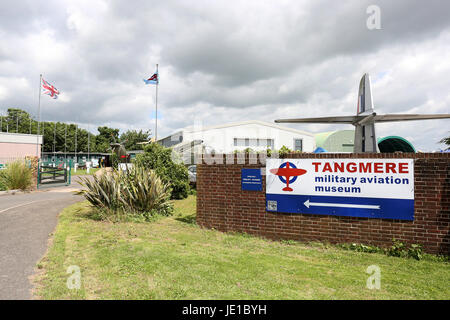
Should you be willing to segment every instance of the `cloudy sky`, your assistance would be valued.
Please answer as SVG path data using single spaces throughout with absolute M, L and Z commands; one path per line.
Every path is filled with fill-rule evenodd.
M 21 107 L 36 116 L 38 101 L 39 73 L 62 92 L 57 101 L 42 95 L 42 120 L 77 122 L 94 132 L 96 126 L 105 125 L 125 129 L 155 129 L 155 87 L 143 83 L 142 79 L 151 76 L 159 63 L 160 81 L 158 99 L 158 137 L 165 136 L 179 128 L 201 122 L 205 126 L 235 121 L 256 119 L 271 122 L 278 118 L 355 114 L 359 80 L 366 71 L 371 74 L 374 102 L 377 113 L 450 113 L 450 1 L 416 0 L 289 1 L 202 1 L 198 0 L 158 1 L 45 0 L 13 1 L 0 0 L 0 113 L 11 107 Z M 399 135 L 410 140 L 419 150 L 436 150 L 444 146 L 437 143 L 441 138 L 450 134 L 450 120 L 377 124 L 378 136 Z M 378 5 L 381 13 L 381 29 L 368 30 L 368 5 Z M 352 127 L 317 124 L 298 125 L 294 128 L 317 132 Z

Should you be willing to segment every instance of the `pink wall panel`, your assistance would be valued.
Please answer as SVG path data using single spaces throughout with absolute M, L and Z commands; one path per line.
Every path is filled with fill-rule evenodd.
M 26 156 L 36 156 L 36 144 L 31 144 L 9 143 L 0 143 L 0 159 L 23 158 Z M 41 146 L 39 146 L 38 149 L 39 155 Z

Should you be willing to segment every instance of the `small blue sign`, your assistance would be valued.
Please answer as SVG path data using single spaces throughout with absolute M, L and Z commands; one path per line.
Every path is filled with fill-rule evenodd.
M 241 180 L 242 190 L 253 191 L 262 191 L 262 180 L 261 169 L 242 169 L 241 174 Z

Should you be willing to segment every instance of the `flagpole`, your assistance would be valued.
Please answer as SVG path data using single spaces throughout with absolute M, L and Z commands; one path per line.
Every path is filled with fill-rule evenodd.
M 75 151 L 74 158 L 75 160 L 74 167 L 76 162 L 77 164 L 77 159 L 78 161 L 77 156 L 77 124 L 75 124 Z
M 157 130 L 158 112 L 157 104 L 158 102 L 158 93 L 159 77 L 158 68 L 158 64 L 156 64 L 157 81 L 156 86 L 156 117 L 155 134 L 155 143 L 157 140 Z
M 40 106 L 41 94 L 42 78 L 42 74 L 40 74 L 39 94 L 38 103 L 38 107 L 37 124 L 37 138 L 36 151 L 36 155 L 39 159 L 39 150 L 38 152 L 39 147 L 39 143 L 40 125 Z
M 67 146 L 66 142 L 67 138 L 67 123 L 65 123 L 65 137 L 64 152 L 64 160 L 66 164 L 67 158 L 66 152 Z

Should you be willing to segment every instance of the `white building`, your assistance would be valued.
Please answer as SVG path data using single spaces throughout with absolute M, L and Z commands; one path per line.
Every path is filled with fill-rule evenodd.
M 313 152 L 315 148 L 315 138 L 313 134 L 303 131 L 281 126 L 277 124 L 253 120 L 206 127 L 195 127 L 191 126 L 180 130 L 158 141 L 162 145 L 183 151 L 193 146 L 194 144 L 201 145 L 206 152 L 227 153 L 232 153 L 236 150 L 242 150 L 249 148 L 255 151 L 262 151 L 268 149 L 274 149 L 278 150 L 284 146 L 292 150 L 307 152 Z

